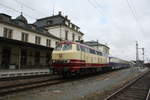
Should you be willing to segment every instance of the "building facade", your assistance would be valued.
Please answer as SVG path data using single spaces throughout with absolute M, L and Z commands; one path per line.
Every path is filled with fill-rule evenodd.
M 18 17 L 16 19 L 12 19 L 11 16 L 4 14 L 0 14 L 0 69 L 15 69 L 34 68 L 42 68 L 49 67 L 50 62 L 51 58 L 51 54 L 53 49 L 60 40 L 60 39 L 53 35 L 49 33 L 47 29 L 39 27 L 33 24 L 28 24 L 27 20 L 26 19 L 22 14 Z
M 82 40 L 82 38 L 84 34 L 80 32 L 80 28 L 69 20 L 67 16 L 64 17 L 61 13 L 60 11 L 58 15 L 57 15 L 39 19 L 34 23 L 33 24 L 29 24 L 27 20 L 22 14 L 13 20 L 11 16 L 1 13 L 0 16 L 0 69 L 25 69 L 30 68 L 28 69 L 35 68 L 44 68 L 49 67 L 49 66 L 51 62 L 51 55 L 53 50 L 56 46 L 58 42 L 63 41 L 77 41 Z
M 56 15 L 44 18 L 39 19 L 33 24 L 36 25 L 39 27 L 43 27 L 47 29 L 50 33 L 58 38 L 60 38 L 63 42 L 64 40 L 67 41 L 79 41 L 83 39 L 83 35 L 85 35 L 81 32 L 79 27 L 71 22 L 68 18 L 68 16 L 64 16 L 60 13 L 62 12 L 59 12 L 58 15 Z
M 97 41 L 89 41 L 85 42 L 85 44 L 90 46 L 94 48 L 99 50 L 108 56 L 109 54 L 109 49 L 111 49 L 107 46 L 103 44 L 101 44 Z

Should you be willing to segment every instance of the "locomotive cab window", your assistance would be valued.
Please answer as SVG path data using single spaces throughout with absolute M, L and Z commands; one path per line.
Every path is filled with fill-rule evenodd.
M 58 44 L 55 49 L 55 51 L 60 51 L 62 48 L 62 44 Z
M 73 49 L 72 48 L 72 44 L 64 44 L 63 49 L 64 51 L 69 50 Z

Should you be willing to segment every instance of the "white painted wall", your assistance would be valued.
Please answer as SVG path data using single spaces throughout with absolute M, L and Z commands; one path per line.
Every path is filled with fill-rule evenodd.
M 98 50 L 99 50 L 104 53 L 107 54 L 109 54 L 109 49 L 107 47 L 103 46 L 98 46 Z M 93 46 L 93 48 L 97 49 L 97 46 Z
M 75 34 L 75 41 L 78 40 L 78 36 L 80 36 L 82 40 L 83 35 L 78 32 L 75 31 L 65 26 L 60 26 L 62 27 L 58 26 L 54 26 L 56 27 L 49 27 L 47 28 L 50 33 L 57 37 L 63 39 L 61 40 L 65 40 L 65 32 L 68 31 L 68 40 L 71 41 L 73 40 L 72 35 Z
M 28 42 L 31 43 L 35 44 L 35 36 L 37 36 L 41 37 L 41 44 L 39 45 L 46 46 L 46 40 L 49 39 L 51 40 L 51 47 L 55 48 L 53 47 L 55 47 L 55 43 L 58 42 L 59 42 L 59 40 L 49 37 L 41 35 L 40 34 L 28 31 L 18 28 L 6 25 L 5 25 L 1 23 L 0 24 L 0 37 L 3 37 L 3 31 L 4 27 L 9 28 L 13 30 L 13 35 L 12 39 L 19 40 L 21 41 L 21 38 L 22 32 L 27 33 L 28 33 L 29 37 L 28 35 Z
M 60 31 L 62 31 L 62 27 L 61 29 L 60 26 L 55 26 L 57 27 L 49 27 L 48 30 L 50 33 L 59 38 L 60 38 Z
M 0 35 L 2 38 L 3 34 L 3 28 L 1 24 L 0 25 Z

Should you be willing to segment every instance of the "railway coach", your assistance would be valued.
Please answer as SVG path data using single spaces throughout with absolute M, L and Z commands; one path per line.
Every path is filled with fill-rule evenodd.
M 115 69 L 120 69 L 129 67 L 129 62 L 125 60 L 120 59 L 115 57 L 109 57 L 109 64 L 110 68 L 114 70 Z
M 53 72 L 55 72 L 64 76 L 74 75 L 78 75 L 88 73 L 92 73 L 97 72 L 101 70 L 103 69 L 101 68 L 105 68 L 109 67 L 109 57 L 105 54 L 100 51 L 83 44 L 76 42 L 62 42 L 57 45 L 52 54 L 52 60 L 53 58 L 52 64 Z

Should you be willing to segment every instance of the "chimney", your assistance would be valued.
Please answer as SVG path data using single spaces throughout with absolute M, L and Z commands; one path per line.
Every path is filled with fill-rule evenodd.
M 68 19 L 68 16 L 66 14 L 65 18 Z
M 62 15 L 62 13 L 63 12 L 59 11 L 59 15 Z

